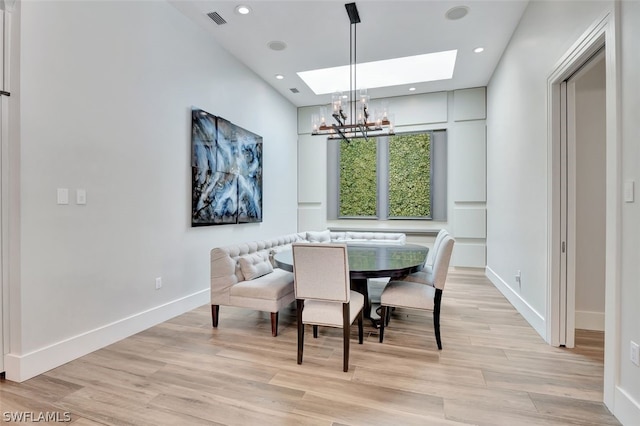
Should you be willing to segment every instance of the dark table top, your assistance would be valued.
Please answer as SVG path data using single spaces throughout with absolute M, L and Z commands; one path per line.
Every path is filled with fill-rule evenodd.
M 421 270 L 428 252 L 428 247 L 414 244 L 396 245 L 374 244 L 347 244 L 348 257 L 351 279 L 357 279 L 383 277 L 400 277 Z M 279 268 L 293 272 L 293 256 L 291 250 L 284 250 L 275 254 L 274 259 Z

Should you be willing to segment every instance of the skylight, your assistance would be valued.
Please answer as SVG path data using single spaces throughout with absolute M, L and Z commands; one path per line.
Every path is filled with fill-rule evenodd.
M 377 88 L 448 79 L 452 78 L 457 54 L 457 50 L 446 51 L 406 57 L 357 64 L 357 87 L 353 89 L 364 88 Z M 349 91 L 349 65 L 306 71 L 296 73 L 317 95 L 340 91 L 344 92 Z

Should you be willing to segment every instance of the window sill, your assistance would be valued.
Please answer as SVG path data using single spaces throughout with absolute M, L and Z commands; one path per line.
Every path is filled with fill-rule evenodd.
M 409 236 L 436 236 L 440 230 L 440 228 L 431 228 L 427 229 L 423 228 L 394 227 L 386 226 L 374 227 L 356 226 L 345 224 L 332 224 L 327 226 L 330 231 L 339 232 L 351 231 L 356 232 L 392 232 L 403 233 Z

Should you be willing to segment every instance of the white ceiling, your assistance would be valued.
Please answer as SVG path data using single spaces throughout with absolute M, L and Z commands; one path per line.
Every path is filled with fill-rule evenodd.
M 296 72 L 349 64 L 349 43 L 350 23 L 344 4 L 350 1 L 318 0 L 280 1 L 262 0 L 218 1 L 214 0 L 173 0 L 171 4 L 215 37 L 218 43 L 297 106 L 329 104 L 331 95 L 315 95 L 298 76 Z M 479 0 L 406 1 L 361 0 L 356 2 L 361 21 L 357 26 L 357 63 L 456 49 L 458 53 L 453 79 L 414 84 L 416 91 L 408 92 L 409 85 L 388 87 L 368 90 L 372 98 L 397 96 L 483 86 L 487 84 L 502 54 L 526 7 L 528 0 L 505 0 L 483 1 Z M 469 8 L 467 16 L 459 20 L 446 20 L 445 13 L 453 7 L 463 5 Z M 272 41 L 284 41 L 288 47 L 281 51 L 271 50 L 267 44 Z M 218 25 L 206 15 L 210 12 L 216 12 L 226 20 L 226 24 Z M 248 5 L 253 11 L 248 15 L 238 15 L 234 9 L 240 4 Z M 477 47 L 484 47 L 484 52 L 477 54 L 472 51 Z M 285 75 L 283 80 L 276 80 L 275 74 Z M 290 88 L 298 89 L 299 93 L 292 93 Z

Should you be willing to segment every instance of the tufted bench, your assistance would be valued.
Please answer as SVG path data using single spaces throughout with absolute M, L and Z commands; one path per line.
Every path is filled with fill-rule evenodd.
M 403 233 L 377 232 L 355 232 L 351 231 L 341 232 L 330 231 L 330 237 L 332 242 L 345 242 L 351 244 L 391 244 L 404 245 L 406 242 L 406 235 Z
M 271 313 L 271 329 L 273 337 L 277 336 L 279 310 L 295 300 L 293 285 L 293 274 L 276 267 L 273 261 L 273 255 L 280 250 L 290 249 L 292 242 L 346 242 L 350 244 L 367 243 L 404 244 L 406 239 L 405 234 L 380 232 L 333 232 L 327 230 L 315 232 L 311 231 L 291 234 L 268 240 L 250 242 L 211 249 L 211 305 L 213 328 L 218 326 L 220 306 L 237 306 Z

